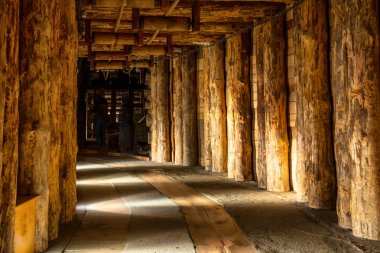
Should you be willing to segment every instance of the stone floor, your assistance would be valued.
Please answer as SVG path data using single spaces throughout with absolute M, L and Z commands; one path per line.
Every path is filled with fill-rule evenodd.
M 62 226 L 58 240 L 51 241 L 48 252 L 179 252 L 255 252 L 256 248 L 260 252 L 380 252 L 380 242 L 365 240 L 353 237 L 349 231 L 341 229 L 336 225 L 335 211 L 311 210 L 296 202 L 294 193 L 273 193 L 257 189 L 255 182 L 236 182 L 227 178 L 225 174 L 214 173 L 205 171 L 200 167 L 186 167 L 109 156 L 84 156 L 79 158 L 77 167 L 78 203 L 78 215 L 75 221 Z M 209 218 L 214 230 L 208 230 L 207 226 L 194 229 L 189 218 L 185 219 L 183 209 L 173 196 L 167 196 L 143 179 L 142 174 L 152 172 L 175 180 L 199 194 L 222 206 L 234 224 L 240 226 L 242 236 L 248 239 L 253 249 L 232 248 L 205 250 L 197 244 L 197 240 L 211 238 L 213 242 L 217 233 L 219 239 L 224 236 L 228 239 L 227 230 L 214 228 L 221 223 L 211 214 Z M 182 201 L 193 196 L 180 193 Z M 203 232 L 201 238 L 196 235 L 197 231 Z M 231 241 L 236 244 L 237 239 L 233 237 Z

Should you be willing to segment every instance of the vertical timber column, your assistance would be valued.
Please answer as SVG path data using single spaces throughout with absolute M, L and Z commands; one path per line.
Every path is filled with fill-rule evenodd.
M 210 56 L 210 77 L 210 129 L 211 149 L 212 171 L 219 172 L 227 172 L 227 152 L 226 107 L 225 85 L 224 62 L 224 44 L 218 44 L 211 47 L 209 52 Z
M 211 159 L 212 155 L 211 144 L 211 123 L 210 116 L 211 118 L 210 109 L 210 69 L 212 69 L 210 59 L 210 53 L 211 51 L 209 47 L 205 47 L 201 52 L 203 55 L 202 60 L 203 58 L 203 76 L 201 85 L 203 85 L 204 98 L 203 101 L 204 109 L 203 113 L 204 117 L 204 130 L 203 128 L 204 134 L 204 165 L 206 170 L 211 170 L 211 163 L 212 163 Z
M 60 179 L 61 211 L 60 222 L 66 222 L 71 221 L 74 217 L 76 213 L 76 168 L 77 144 L 77 77 L 76 73 L 77 69 L 77 34 L 76 11 L 75 1 L 67 0 L 60 0 L 61 18 L 61 33 L 60 37 L 62 45 L 61 50 L 62 78 L 63 76 L 61 91 L 60 122 L 61 122 L 61 144 L 60 167 Z
M 19 6 L 20 4 L 18 0 L 12 1 L 5 1 L 1 0 L 0 5 L 2 8 L 2 14 L 0 14 L 0 115 L 0 252 L 13 252 L 14 216 L 16 201 L 18 158 L 18 125 L 19 121 L 18 110 L 19 86 Z
M 264 49 L 263 54 L 264 68 L 264 95 L 265 117 L 265 137 L 266 157 L 267 179 L 267 190 L 272 191 L 289 191 L 290 187 L 289 180 L 288 152 L 289 146 L 287 130 L 287 96 L 285 72 L 285 45 L 284 22 L 284 17 L 282 16 L 268 22 L 264 24 Z
M 181 61 L 180 57 L 174 57 L 173 60 L 173 68 L 172 72 L 173 78 L 173 101 L 174 107 L 173 105 L 174 121 L 173 123 L 174 127 L 174 160 L 175 164 L 182 165 L 183 161 L 183 144 L 182 139 L 183 141 L 182 120 L 182 74 Z
M 331 126 L 331 103 L 328 73 L 328 54 L 327 5 L 327 1 L 308 0 L 299 5 L 294 11 L 295 37 L 295 71 L 297 79 L 297 127 L 298 131 L 297 140 L 297 149 L 298 153 L 297 162 L 297 169 L 300 175 L 298 196 L 301 201 L 308 201 L 309 206 L 313 208 L 335 208 L 335 202 L 336 186 L 335 179 L 335 169 L 333 160 L 333 156 Z
M 47 249 L 48 245 L 48 216 L 49 194 L 48 176 L 50 152 L 50 105 L 49 98 L 51 74 L 49 63 L 50 51 L 52 11 L 50 7 L 50 1 L 40 0 L 26 0 L 21 2 L 20 15 L 20 61 L 20 89 L 19 112 L 20 121 L 19 128 L 19 160 L 18 195 L 30 195 L 37 194 L 41 196 L 37 203 L 36 224 L 35 247 L 35 252 L 41 252 Z
M 169 60 L 166 58 L 162 58 L 157 60 L 157 94 L 156 99 L 157 114 L 156 118 L 157 138 L 157 154 L 156 161 L 161 162 L 169 162 L 171 153 L 170 148 L 170 140 L 169 107 Z
M 186 53 L 181 57 L 182 65 L 181 63 L 182 71 L 182 99 L 183 103 L 182 106 L 182 115 L 183 137 L 183 165 L 189 166 L 196 165 L 198 161 L 197 124 L 197 87 L 195 82 L 196 72 L 196 57 L 195 53 Z
M 158 141 L 157 122 L 157 63 L 155 62 L 152 67 L 151 70 L 151 85 L 150 83 L 151 91 L 151 109 L 152 123 L 150 131 L 151 131 L 151 160 L 153 161 L 157 161 L 157 145 Z
M 354 67 L 348 88 L 349 100 L 349 106 L 348 117 L 349 121 L 348 136 L 348 146 L 353 166 L 351 170 L 351 200 L 352 228 L 353 234 L 357 236 L 375 240 L 380 240 L 380 133 L 380 120 L 379 116 L 380 106 L 380 61 L 379 57 L 380 51 L 379 39 L 380 35 L 379 24 L 378 1 L 374 0 L 353 0 L 348 2 L 342 11 L 352 10 L 352 20 L 350 20 L 350 31 L 352 47 L 352 52 L 348 51 L 349 59 L 349 63 Z
M 353 71 L 353 65 L 349 63 L 349 52 L 352 56 L 352 42 L 349 38 L 350 30 L 350 23 L 351 8 L 349 8 L 347 0 L 330 0 L 330 41 L 331 49 L 330 53 L 331 79 L 332 91 L 334 107 L 334 146 L 336 167 L 337 185 L 337 201 L 336 206 L 338 218 L 338 222 L 341 227 L 347 228 L 351 228 L 351 209 L 350 205 L 351 193 L 351 170 L 352 164 L 350 157 L 348 142 L 349 135 L 347 131 L 349 126 L 348 118 L 349 104 L 349 87 Z
M 238 34 L 227 40 L 226 47 L 227 96 L 227 126 L 228 148 L 228 177 L 233 178 L 238 181 L 247 180 L 252 180 L 252 153 L 251 130 L 251 109 L 250 100 L 249 77 L 249 45 L 248 32 Z
M 62 44 L 60 40 L 61 30 L 60 32 L 61 12 L 59 1 L 53 0 L 51 3 L 51 10 L 53 14 L 52 27 L 50 60 L 51 72 L 52 75 L 51 84 L 49 95 L 51 124 L 50 131 L 50 167 L 48 170 L 49 198 L 49 241 L 58 238 L 58 233 L 61 209 L 59 181 L 59 169 L 61 146 L 60 123 L 60 119 L 59 115 L 60 111 L 60 94 L 62 83 L 62 74 L 60 53 Z
M 265 111 L 264 88 L 264 42 L 263 25 L 259 25 L 254 27 L 253 36 L 254 44 L 254 48 L 256 48 L 256 71 L 257 93 L 257 113 L 256 117 L 258 130 L 257 131 L 257 136 L 258 140 L 257 145 L 256 173 L 257 177 L 258 187 L 263 189 L 267 189 L 267 174 L 266 159 L 265 122 Z

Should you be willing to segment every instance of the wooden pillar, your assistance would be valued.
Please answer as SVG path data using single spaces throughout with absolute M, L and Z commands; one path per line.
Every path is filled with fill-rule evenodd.
M 379 130 L 380 122 L 378 115 L 380 108 L 380 90 L 379 29 L 379 21 L 378 4 L 376 0 L 367 0 L 363 1 L 355 0 L 346 1 L 334 0 L 331 3 L 331 69 L 334 105 L 335 135 L 335 150 L 337 165 L 338 192 L 337 207 L 339 224 L 344 227 L 352 227 L 353 234 L 357 236 L 375 240 L 380 240 L 380 170 L 379 166 L 380 138 Z
M 211 128 L 210 99 L 211 101 L 210 94 L 210 71 L 214 66 L 211 67 L 210 63 L 210 55 L 211 51 L 209 47 L 204 49 L 200 52 L 204 55 L 202 56 L 203 62 L 202 81 L 201 85 L 203 86 L 203 104 L 204 126 L 203 130 L 204 132 L 204 165 L 206 170 L 211 170 L 211 162 L 212 164 L 211 158 L 212 154 L 211 147 Z
M 76 167 L 77 145 L 77 120 L 76 116 L 77 104 L 77 43 L 76 5 L 74 1 L 66 0 L 60 2 L 61 16 L 61 23 L 60 27 L 62 28 L 60 37 L 62 45 L 61 50 L 62 78 L 60 115 L 61 131 L 60 176 L 61 214 L 60 219 L 61 223 L 70 221 L 75 217 L 76 211 Z
M 264 94 L 264 98 L 259 98 L 261 101 L 264 100 L 265 117 L 265 141 L 266 157 L 267 179 L 267 190 L 272 191 L 289 191 L 290 187 L 289 180 L 288 152 L 289 146 L 287 128 L 287 95 L 285 73 L 285 45 L 284 22 L 284 17 L 281 16 L 264 24 L 264 42 L 263 46 L 264 78 Z
M 308 0 L 299 5 L 294 11 L 295 37 L 295 69 L 297 84 L 297 149 L 298 153 L 297 160 L 297 170 L 299 174 L 299 190 L 298 194 L 299 200 L 303 200 L 308 201 L 309 206 L 313 208 L 331 208 L 335 207 L 336 183 L 333 155 L 331 130 L 332 126 L 331 121 L 331 99 L 328 75 L 328 52 L 327 7 L 326 1 Z
M 170 134 L 169 111 L 169 59 L 165 58 L 160 58 L 157 62 L 157 91 L 156 101 L 157 113 L 156 117 L 157 139 L 157 162 L 169 162 L 171 153 L 170 146 Z
M 173 114 L 174 123 L 173 121 L 174 131 L 174 160 L 175 164 L 182 165 L 183 161 L 183 145 L 182 138 L 183 140 L 182 121 L 182 74 L 181 61 L 180 57 L 174 57 L 173 60 L 173 68 L 172 72 L 173 78 L 173 105 L 174 103 L 173 110 Z
M 51 1 L 51 11 L 54 13 L 52 21 L 52 28 L 51 43 L 50 62 L 51 64 L 50 69 L 52 77 L 49 95 L 50 106 L 49 110 L 51 119 L 50 126 L 50 157 L 48 173 L 49 195 L 49 240 L 57 239 L 58 235 L 61 207 L 59 181 L 59 169 L 61 146 L 60 123 L 61 119 L 59 118 L 61 97 L 60 95 L 62 83 L 62 62 L 60 56 L 62 44 L 60 40 L 60 36 L 62 32 L 59 28 L 61 20 L 61 6 L 59 5 L 59 1 Z
M 196 165 L 198 161 L 197 136 L 197 87 L 195 82 L 196 72 L 196 62 L 194 53 L 187 53 L 181 56 L 182 78 L 182 97 L 183 101 L 182 108 L 182 116 L 183 138 L 183 165 L 189 166 Z
M 251 109 L 250 100 L 249 77 L 249 44 L 248 33 L 245 32 L 227 40 L 226 47 L 226 61 L 227 83 L 226 87 L 227 115 L 227 127 L 228 149 L 228 177 L 239 181 L 252 179 L 252 153 L 251 130 Z
M 254 47 L 256 50 L 256 71 L 257 93 L 257 116 L 256 114 L 258 128 L 257 133 L 257 140 L 258 138 L 257 147 L 256 173 L 257 176 L 258 188 L 266 189 L 267 185 L 267 169 L 266 165 L 265 130 L 265 111 L 264 88 L 264 52 L 263 48 L 264 42 L 263 25 L 259 25 L 254 27 L 254 32 L 253 36 L 254 42 Z
M 21 2 L 20 15 L 20 61 L 20 89 L 19 112 L 20 121 L 19 128 L 19 158 L 18 195 L 32 195 L 37 194 L 41 196 L 37 202 L 36 223 L 35 251 L 41 252 L 48 248 L 48 219 L 49 193 L 48 176 L 50 152 L 50 104 L 49 100 L 51 73 L 49 67 L 52 12 L 50 8 L 50 1 L 40 0 L 26 0 Z
M 14 215 L 16 202 L 17 179 L 18 159 L 18 125 L 19 121 L 18 112 L 19 84 L 19 4 L 19 0 L 13 1 L 0 1 L 2 8 L 2 15 L 0 15 L 0 88 L 0 194 L 1 198 L 0 205 L 0 252 L 13 252 Z
M 210 63 L 210 80 L 210 130 L 211 148 L 212 171 L 219 172 L 227 172 L 227 152 L 226 107 L 225 85 L 224 62 L 224 44 L 218 44 L 211 47 L 209 51 Z
M 157 161 L 157 145 L 158 141 L 157 122 L 157 63 L 154 63 L 151 69 L 151 81 L 150 85 L 151 91 L 151 112 L 152 122 L 150 130 L 151 132 L 151 160 L 153 161 Z

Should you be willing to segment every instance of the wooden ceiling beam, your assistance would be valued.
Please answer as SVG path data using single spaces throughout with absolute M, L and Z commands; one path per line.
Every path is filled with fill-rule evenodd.
M 140 46 L 142 47 L 136 46 L 132 46 L 131 49 L 131 55 L 138 56 L 149 56 L 151 55 L 156 56 L 160 56 L 168 54 L 165 46 L 155 46 L 149 45 L 151 46 Z
M 171 31 L 171 32 L 178 31 L 189 31 L 190 29 L 190 19 L 186 17 L 169 17 L 147 16 L 141 16 L 140 19 L 140 29 L 146 30 L 150 30 Z
M 93 36 L 93 44 L 113 45 L 115 44 L 126 45 L 135 45 L 136 43 L 136 38 L 135 34 L 131 33 L 130 34 L 112 33 L 94 33 Z

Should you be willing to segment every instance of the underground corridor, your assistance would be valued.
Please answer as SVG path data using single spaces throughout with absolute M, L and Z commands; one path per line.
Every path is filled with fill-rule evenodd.
M 265 252 L 380 252 L 380 1 L 375 0 L 13 0 L 0 0 L 0 162 L 0 253 L 49 252 L 143 252 L 152 253 L 177 252 L 216 253 Z

